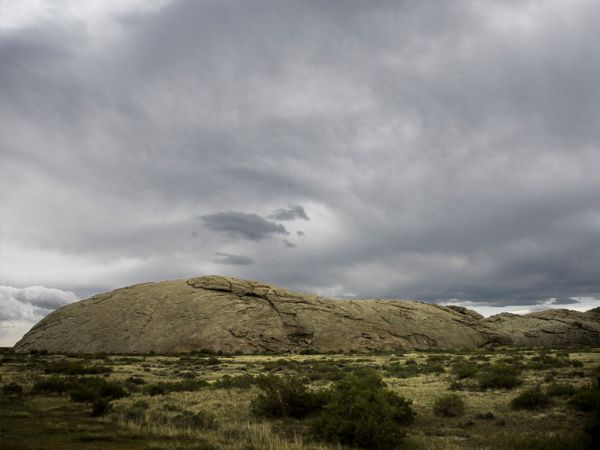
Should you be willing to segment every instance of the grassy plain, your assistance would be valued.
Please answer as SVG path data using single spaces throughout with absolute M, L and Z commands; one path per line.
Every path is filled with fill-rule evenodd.
M 259 377 L 265 375 L 305 378 L 313 391 L 325 389 L 357 368 L 369 366 L 380 373 L 389 389 L 411 401 L 417 418 L 405 427 L 406 437 L 397 443 L 400 449 L 585 449 L 594 446 L 588 429 L 596 414 L 574 404 L 573 396 L 595 389 L 600 372 L 600 349 L 540 350 L 505 348 L 490 348 L 462 352 L 412 352 L 391 354 L 272 355 L 233 356 L 201 354 L 175 355 L 19 355 L 6 351 L 0 355 L 0 449 L 11 449 L 261 449 L 341 449 L 339 444 L 322 442 L 311 436 L 307 419 L 257 417 L 250 404 L 260 392 Z M 513 401 L 520 393 L 538 388 L 545 402 L 525 402 L 525 409 L 516 407 Z M 444 405 L 435 403 L 450 392 L 459 397 L 463 407 L 444 414 Z M 107 381 L 104 397 L 96 399 L 90 393 L 104 382 L 98 380 Z

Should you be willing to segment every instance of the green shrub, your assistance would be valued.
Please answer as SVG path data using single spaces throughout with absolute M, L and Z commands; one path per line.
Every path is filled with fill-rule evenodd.
M 538 387 L 534 388 L 528 389 L 521 393 L 511 401 L 511 406 L 513 409 L 522 410 L 524 409 L 529 410 L 533 410 L 546 408 L 550 403 L 550 397 Z
M 113 369 L 109 366 L 101 365 L 86 365 L 80 361 L 69 361 L 65 359 L 47 363 L 43 371 L 47 374 L 56 374 L 75 375 L 98 374 L 111 373 Z
M 517 366 L 522 367 L 523 365 L 524 360 L 522 356 L 523 355 L 516 354 L 512 354 L 514 355 L 500 357 L 496 360 L 496 364 L 501 364 L 506 365 Z
M 531 358 L 526 364 L 526 368 L 533 370 L 546 370 L 559 368 L 563 367 L 567 367 L 575 363 L 566 358 L 558 358 L 547 353 L 540 353 L 540 354 Z
M 576 391 L 575 387 L 573 385 L 569 384 L 551 383 L 553 384 L 548 385 L 546 389 L 547 394 L 552 397 L 559 396 L 569 396 L 573 395 Z
M 331 381 L 338 381 L 344 377 L 345 373 L 340 367 L 328 361 L 320 361 L 312 364 L 305 370 L 307 378 L 312 381 L 322 380 Z
M 341 366 L 342 361 L 335 362 L 331 360 L 317 361 L 300 361 L 280 359 L 263 363 L 264 369 L 271 372 L 275 372 L 292 371 L 299 375 L 305 376 L 312 381 L 321 380 L 336 381 L 344 377 L 344 371 Z
M 408 378 L 418 376 L 420 373 L 419 366 L 414 362 L 414 364 L 406 364 L 402 365 L 399 363 L 393 363 L 386 367 L 386 372 L 387 376 L 391 377 L 400 378 Z M 411 361 L 415 360 L 408 360 Z
M 563 434 L 543 432 L 534 432 L 536 433 L 522 435 L 520 434 L 508 433 L 498 439 L 494 448 L 518 450 L 583 450 L 589 447 L 584 443 L 581 435 L 574 433 Z
M 109 400 L 121 398 L 129 395 L 128 391 L 118 382 L 111 381 L 98 377 L 71 378 L 55 377 L 51 377 L 35 383 L 32 389 L 32 394 L 63 394 L 68 393 L 74 402 L 88 402 L 93 403 L 102 399 Z
M 267 371 L 273 371 L 278 372 L 287 369 L 297 368 L 301 363 L 290 360 L 282 359 L 284 358 L 280 358 L 276 360 L 266 361 L 263 364 L 263 369 Z
M 215 416 L 210 413 L 202 411 L 195 413 L 188 411 L 183 411 L 172 418 L 171 423 L 178 428 L 186 428 L 208 430 L 217 429 L 217 422 Z
M 466 386 L 462 383 L 457 381 L 453 381 L 449 386 L 449 390 L 456 391 L 460 391 L 465 390 Z
M 558 373 L 557 371 L 552 369 L 552 370 L 547 371 L 547 372 L 544 378 L 544 381 L 549 382 L 553 381 L 555 380 Z
M 34 394 L 62 394 L 68 392 L 69 388 L 73 383 L 68 380 L 61 377 L 51 377 L 46 379 L 36 382 L 33 386 L 31 393 Z
M 260 416 L 269 417 L 284 417 L 303 418 L 320 410 L 326 402 L 326 395 L 322 392 L 312 392 L 308 389 L 306 381 L 295 377 L 288 377 L 286 378 L 269 375 L 258 379 L 258 385 L 262 391 L 251 403 L 251 407 L 254 413 Z
M 495 417 L 494 413 L 490 411 L 485 411 L 487 412 L 481 412 L 477 414 L 476 414 L 475 418 L 481 420 L 491 420 L 495 419 Z
M 187 379 L 180 382 L 162 382 L 145 386 L 144 392 L 152 396 L 159 395 L 164 395 L 173 392 L 189 392 L 196 391 L 208 386 L 209 384 L 204 380 Z
M 6 384 L 3 387 L 3 394 L 9 397 L 18 397 L 22 395 L 23 393 L 23 389 L 21 385 L 15 382 L 10 382 L 12 383 Z
M 394 448 L 398 445 L 405 434 L 403 426 L 409 424 L 414 418 L 415 414 L 411 408 L 411 401 L 406 399 L 387 389 L 378 373 L 371 369 L 362 369 L 350 374 L 330 388 L 327 402 L 320 413 L 311 419 L 311 430 L 318 438 L 331 442 L 371 449 L 387 449 Z
M 471 361 L 482 361 L 487 362 L 485 361 L 490 361 L 490 357 L 486 355 L 481 354 L 479 355 L 473 355 L 468 358 L 470 362 Z
M 505 389 L 511 389 L 521 384 L 521 379 L 519 378 L 520 370 L 518 367 L 502 364 L 496 364 L 486 368 L 483 372 L 479 374 L 478 381 L 481 389 L 488 389 L 492 388 Z
M 584 431 L 590 436 L 591 440 L 589 448 L 596 448 L 594 449 L 600 448 L 600 417 L 597 417 L 595 421 L 592 422 L 585 426 Z
M 427 355 L 427 362 L 430 363 L 437 363 L 444 362 L 450 359 L 450 356 L 445 354 L 435 354 L 431 355 Z
M 436 363 L 428 363 L 428 364 L 420 366 L 419 367 L 419 372 L 423 374 L 440 374 L 445 372 L 445 369 L 443 365 Z
M 146 383 L 146 380 L 145 382 L 144 378 L 137 376 L 131 376 L 126 379 L 127 384 L 128 383 L 130 383 L 136 385 L 141 385 Z
M 465 403 L 461 396 L 457 394 L 450 393 L 443 395 L 436 400 L 434 406 L 434 411 L 437 416 L 446 417 L 458 417 L 464 415 L 465 409 Z
M 70 386 L 69 387 L 68 391 L 72 401 L 77 402 L 95 402 L 101 399 L 118 399 L 127 396 L 128 392 L 124 389 L 122 385 L 116 382 L 112 382 L 98 377 L 90 377 L 88 378 L 81 378 Z
M 145 419 L 146 413 L 149 407 L 148 403 L 142 400 L 136 402 L 132 405 L 128 407 L 120 412 L 121 418 L 124 422 L 129 422 L 134 423 L 138 425 L 144 423 Z
M 91 415 L 93 417 L 98 417 L 106 415 L 110 411 L 111 407 L 110 401 L 104 398 L 101 398 L 93 402 L 92 406 Z
M 583 389 L 573 394 L 569 401 L 569 405 L 576 409 L 580 411 L 589 412 L 595 412 L 600 413 L 600 390 L 594 390 L 589 388 L 587 389 Z
M 413 359 L 406 360 L 405 364 L 400 364 L 400 362 L 394 362 L 386 367 L 385 368 L 387 376 L 398 378 L 408 378 L 417 376 L 421 374 L 440 374 L 445 372 L 444 366 L 438 362 L 439 358 L 434 358 L 427 361 L 427 363 L 420 365 Z
M 456 376 L 457 379 L 463 379 L 470 378 L 474 376 L 478 373 L 479 369 L 479 365 L 475 363 L 467 362 L 460 362 L 453 365 L 451 370 L 452 374 Z
M 234 388 L 241 389 L 247 389 L 253 386 L 258 384 L 259 378 L 249 374 L 242 374 L 244 375 L 234 376 L 225 375 L 220 379 L 210 385 L 214 388 L 230 389 Z

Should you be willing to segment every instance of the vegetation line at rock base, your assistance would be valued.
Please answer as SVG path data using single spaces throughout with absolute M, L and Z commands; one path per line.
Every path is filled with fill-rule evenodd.
M 57 355 L 44 353 L 18 354 L 6 351 L 0 355 L 0 432 L 6 448 L 80 449 L 84 443 L 86 448 L 257 449 L 345 448 L 472 449 L 480 448 L 501 449 L 584 449 L 597 447 L 600 400 L 600 349 L 562 349 L 491 348 L 447 353 L 438 351 L 362 354 L 220 356 L 205 353 L 170 355 Z

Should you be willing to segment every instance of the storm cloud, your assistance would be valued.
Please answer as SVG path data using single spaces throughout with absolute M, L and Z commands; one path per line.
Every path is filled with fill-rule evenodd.
M 550 302 L 551 305 L 576 305 L 581 303 L 579 300 L 571 298 L 557 298 Z
M 299 2 L 226 0 L 146 2 L 131 0 L 99 2 L 87 10 L 82 2 L 64 1 L 59 8 L 44 8 L 23 0 L 18 8 L 3 4 L 0 60 L 0 284 L 20 289 L 40 284 L 74 292 L 77 298 L 137 282 L 215 273 L 250 278 L 332 296 L 409 298 L 495 308 L 547 306 L 548 299 L 587 298 L 575 307 L 597 306 L 600 295 L 600 80 L 600 4 L 592 0 L 561 1 L 355 1 Z M 18 302 L 47 312 L 56 305 L 39 306 L 13 298 L 1 301 L 3 313 Z M 240 254 L 254 262 L 240 265 Z
M 275 220 L 286 221 L 293 220 L 297 219 L 310 220 L 303 207 L 299 205 L 293 205 L 286 209 L 282 208 L 277 210 L 268 217 Z
M 219 264 L 230 265 L 247 265 L 254 264 L 254 260 L 248 256 L 240 255 L 236 255 L 224 253 L 217 252 L 215 256 L 219 256 L 213 261 Z
M 270 237 L 274 234 L 289 234 L 283 225 L 272 222 L 261 217 L 256 214 L 232 211 L 220 212 L 206 215 L 201 217 L 206 227 L 210 230 L 225 233 L 232 237 L 240 237 L 255 241 L 265 239 Z

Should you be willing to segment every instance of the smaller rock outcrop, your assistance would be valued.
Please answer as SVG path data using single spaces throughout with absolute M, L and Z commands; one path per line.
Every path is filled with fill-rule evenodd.
M 555 347 L 589 345 L 600 345 L 600 315 L 594 310 L 583 312 L 561 309 L 551 309 L 522 315 L 506 313 L 499 314 L 485 319 L 482 322 L 494 327 L 497 331 L 509 337 L 513 345 L 531 347 Z

